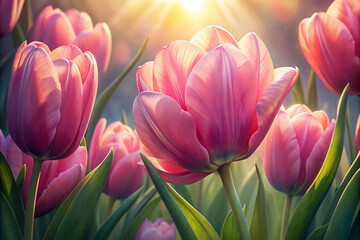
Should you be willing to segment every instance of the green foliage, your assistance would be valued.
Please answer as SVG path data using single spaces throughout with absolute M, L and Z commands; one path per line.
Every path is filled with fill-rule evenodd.
M 240 239 L 240 235 L 237 229 L 237 227 L 234 215 L 233 214 L 231 209 L 225 220 L 222 230 L 221 239 L 224 240 L 236 239 Z

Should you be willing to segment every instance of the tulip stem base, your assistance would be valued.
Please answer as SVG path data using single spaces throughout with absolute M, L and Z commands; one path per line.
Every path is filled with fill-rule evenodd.
M 289 220 L 290 213 L 292 202 L 293 197 L 291 195 L 287 195 L 284 206 L 282 222 L 281 229 L 281 238 L 279 239 L 284 239 L 285 234 L 286 230 Z
M 220 176 L 227 196 L 231 206 L 236 222 L 237 226 L 241 239 L 246 240 L 251 240 L 249 229 L 244 212 L 237 194 L 232 177 L 230 163 L 221 166 L 218 170 Z
M 105 220 L 111 215 L 113 208 L 113 207 L 115 203 L 116 199 L 110 196 L 109 196 L 107 208 L 105 216 L 105 217 L 104 221 Z
M 34 158 L 32 173 L 30 183 L 27 201 L 26 208 L 25 216 L 24 237 L 25 240 L 32 240 L 33 238 L 34 213 L 35 209 L 36 199 L 37 193 L 40 174 L 41 169 L 43 162 L 41 160 Z
M 350 159 L 349 161 L 350 165 L 352 164 L 355 159 L 354 141 L 352 135 L 353 132 L 352 131 L 350 119 L 349 108 L 349 104 L 347 104 L 346 115 L 346 124 L 348 139 L 349 151 Z

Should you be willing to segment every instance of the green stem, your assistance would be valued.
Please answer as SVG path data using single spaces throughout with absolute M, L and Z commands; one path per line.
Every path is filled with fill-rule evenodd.
M 17 47 L 23 42 L 26 40 L 22 29 L 19 23 L 17 23 L 14 28 L 12 32 L 13 44 L 14 42 L 15 47 Z
M 109 196 L 107 208 L 105 216 L 105 217 L 104 221 L 105 220 L 111 215 L 115 201 L 116 201 L 116 199 L 110 196 Z
M 349 150 L 350 154 L 350 163 L 351 165 L 355 158 L 354 141 L 352 135 L 353 134 L 352 131 L 350 119 L 349 108 L 349 104 L 347 104 L 346 115 L 346 126 L 348 138 Z
M 284 206 L 282 222 L 281 231 L 281 238 L 279 239 L 284 239 L 285 234 L 286 230 L 289 220 L 290 213 L 292 201 L 293 197 L 291 195 L 287 195 Z
M 41 168 L 43 163 L 44 162 L 35 158 L 34 157 L 33 167 L 28 195 L 26 207 L 25 217 L 24 238 L 26 240 L 32 240 L 33 238 L 34 212 L 35 208 L 36 198 L 39 180 Z
M 126 113 L 123 109 L 121 113 L 122 113 L 122 120 L 123 124 L 128 125 L 128 123 Z
M 250 240 L 251 238 L 248 226 L 245 215 L 243 210 L 239 199 L 235 188 L 231 172 L 230 162 L 221 166 L 218 170 L 220 176 L 223 183 L 224 188 L 232 209 L 236 222 L 239 233 L 242 240 Z
M 26 0 L 24 4 L 24 8 L 23 10 L 25 21 L 25 25 L 24 30 L 28 33 L 33 23 L 32 10 L 31 4 L 31 0 Z

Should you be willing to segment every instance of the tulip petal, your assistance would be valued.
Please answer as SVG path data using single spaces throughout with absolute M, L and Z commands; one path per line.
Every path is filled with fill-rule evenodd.
M 13 139 L 24 153 L 31 153 L 38 157 L 43 157 L 50 143 L 53 139 L 55 135 L 56 127 L 60 119 L 61 88 L 56 71 L 47 53 L 43 48 L 32 45 L 28 45 L 23 51 L 17 66 L 12 75 L 9 88 L 8 99 L 8 103 L 9 129 Z
M 108 194 L 118 199 L 125 199 L 138 189 L 141 185 L 143 178 L 143 169 L 136 163 L 142 160 L 138 151 L 129 154 L 125 157 L 116 162 L 116 166 L 112 166 L 113 170 L 109 175 L 108 180 L 109 181 Z M 123 177 L 131 173 L 131 177 L 125 178 Z
M 233 44 L 233 45 L 237 47 L 237 43 L 234 37 L 225 29 L 221 27 L 212 25 L 204 28 L 199 31 L 194 35 L 190 41 L 192 43 L 198 46 L 207 52 L 208 52 L 220 45 L 227 43 Z
M 274 188 L 278 190 L 289 194 L 292 192 L 300 171 L 300 149 L 296 138 L 296 134 L 293 128 L 289 118 L 286 113 L 280 110 L 262 144 L 260 145 L 259 150 L 260 156 L 268 179 Z
M 329 119 L 327 114 L 326 113 L 326 112 L 319 110 L 320 111 L 316 111 L 311 114 L 318 119 L 322 125 L 323 126 L 323 130 L 325 131 L 329 124 Z
M 360 114 L 359 114 L 355 130 L 354 144 L 355 146 L 355 153 L 358 153 L 360 150 Z
M 136 75 L 136 81 L 139 93 L 140 92 L 145 91 L 158 91 L 158 87 L 156 90 L 155 89 L 153 81 L 153 61 L 149 61 L 142 65 L 143 66 L 138 67 Z
M 207 151 L 200 143 L 197 138 L 196 128 L 195 123 L 191 115 L 187 112 L 181 109 L 180 105 L 170 97 L 160 93 L 150 92 L 141 92 L 135 99 L 133 106 L 134 123 L 138 132 L 139 137 L 143 144 L 149 149 L 151 149 L 152 157 L 164 159 L 170 162 L 174 162 L 187 169 L 203 171 L 211 170 L 211 167 Z
M 312 113 L 311 111 L 306 105 L 302 104 L 296 104 L 292 106 L 286 110 L 287 113 L 290 119 L 291 119 L 299 114 L 304 112 L 307 113 Z
M 228 158 L 236 154 L 237 147 L 243 143 L 249 130 L 255 106 L 257 87 L 257 83 L 253 65 L 247 57 L 231 44 L 224 44 L 211 51 L 200 60 L 193 70 L 189 78 L 185 94 L 186 103 L 188 110 L 194 118 L 202 144 L 209 150 L 211 155 L 214 154 L 216 159 Z
M 106 23 L 98 23 L 91 32 L 90 30 L 81 32 L 76 38 L 73 43 L 79 47 L 83 52 L 90 51 L 95 57 L 97 62 L 98 68 L 100 72 L 105 73 L 108 67 L 110 59 L 112 42 L 110 29 Z
M 171 97 L 177 101 L 184 110 L 186 110 L 185 99 L 185 86 L 187 82 L 189 76 L 192 70 L 201 57 L 207 53 L 202 49 L 191 43 L 184 41 L 174 41 L 164 48 L 159 51 L 156 56 L 154 62 L 153 67 L 154 75 L 155 79 L 154 80 L 159 87 L 159 91 Z
M 250 156 L 254 152 L 261 142 L 265 136 L 287 95 L 295 83 L 298 77 L 299 72 L 297 68 L 296 69 L 289 67 L 284 67 L 275 69 L 275 82 L 266 89 L 256 105 L 256 118 L 254 118 L 258 125 L 257 129 L 251 136 L 249 142 L 248 153 L 242 158 L 244 159 Z
M 2 130 L 0 128 L 0 151 L 2 152 L 6 159 L 7 157 L 7 150 L 8 146 L 6 145 L 8 145 L 4 135 L 3 134 Z M 20 167 L 17 172 L 18 175 L 19 172 L 21 167 Z M 14 173 L 15 178 L 17 175 L 15 177 L 15 175 Z
M 72 60 L 82 53 L 80 49 L 77 46 L 73 45 L 67 45 L 65 46 L 61 46 L 55 49 L 51 52 L 49 53 L 49 57 L 50 57 L 52 61 L 63 58 L 68 60 Z
M 65 12 L 65 13 L 71 23 L 75 33 L 75 35 L 77 35 L 83 31 L 87 30 L 91 30 L 93 29 L 93 25 L 92 21 L 90 17 L 87 13 L 78 11 L 79 10 L 73 9 L 71 9 Z
M 253 65 L 257 74 L 258 84 L 259 84 L 258 91 L 257 100 L 261 97 L 266 88 L 274 82 L 274 70 L 272 61 L 269 53 L 265 45 L 259 37 L 254 33 L 248 33 L 239 41 L 238 45 L 240 50 L 249 58 Z
M 90 144 L 89 151 L 89 169 L 92 170 L 97 166 L 99 165 L 101 160 L 97 156 L 97 152 L 98 154 L 101 144 L 101 137 L 104 131 L 106 126 L 106 122 L 107 122 L 105 118 L 101 118 L 97 124 L 93 133 Z M 109 152 L 108 150 L 107 153 Z M 105 157 L 102 159 L 103 160 Z
M 350 83 L 350 90 L 349 94 L 356 94 L 360 92 L 360 81 L 358 81 L 358 76 L 360 76 L 360 59 L 355 54 L 355 42 L 353 37 L 344 24 L 339 20 L 331 16 L 324 13 L 315 13 L 310 19 L 306 19 L 301 22 L 299 28 L 299 34 L 300 44 L 307 60 L 314 70 L 320 77 L 324 84 L 333 92 L 340 94 L 348 82 Z

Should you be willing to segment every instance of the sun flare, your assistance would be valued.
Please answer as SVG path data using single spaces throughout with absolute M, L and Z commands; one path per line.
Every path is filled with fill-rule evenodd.
M 188 11 L 194 13 L 200 13 L 202 10 L 204 6 L 204 4 L 206 0 L 170 0 L 173 2 L 177 2 Z

